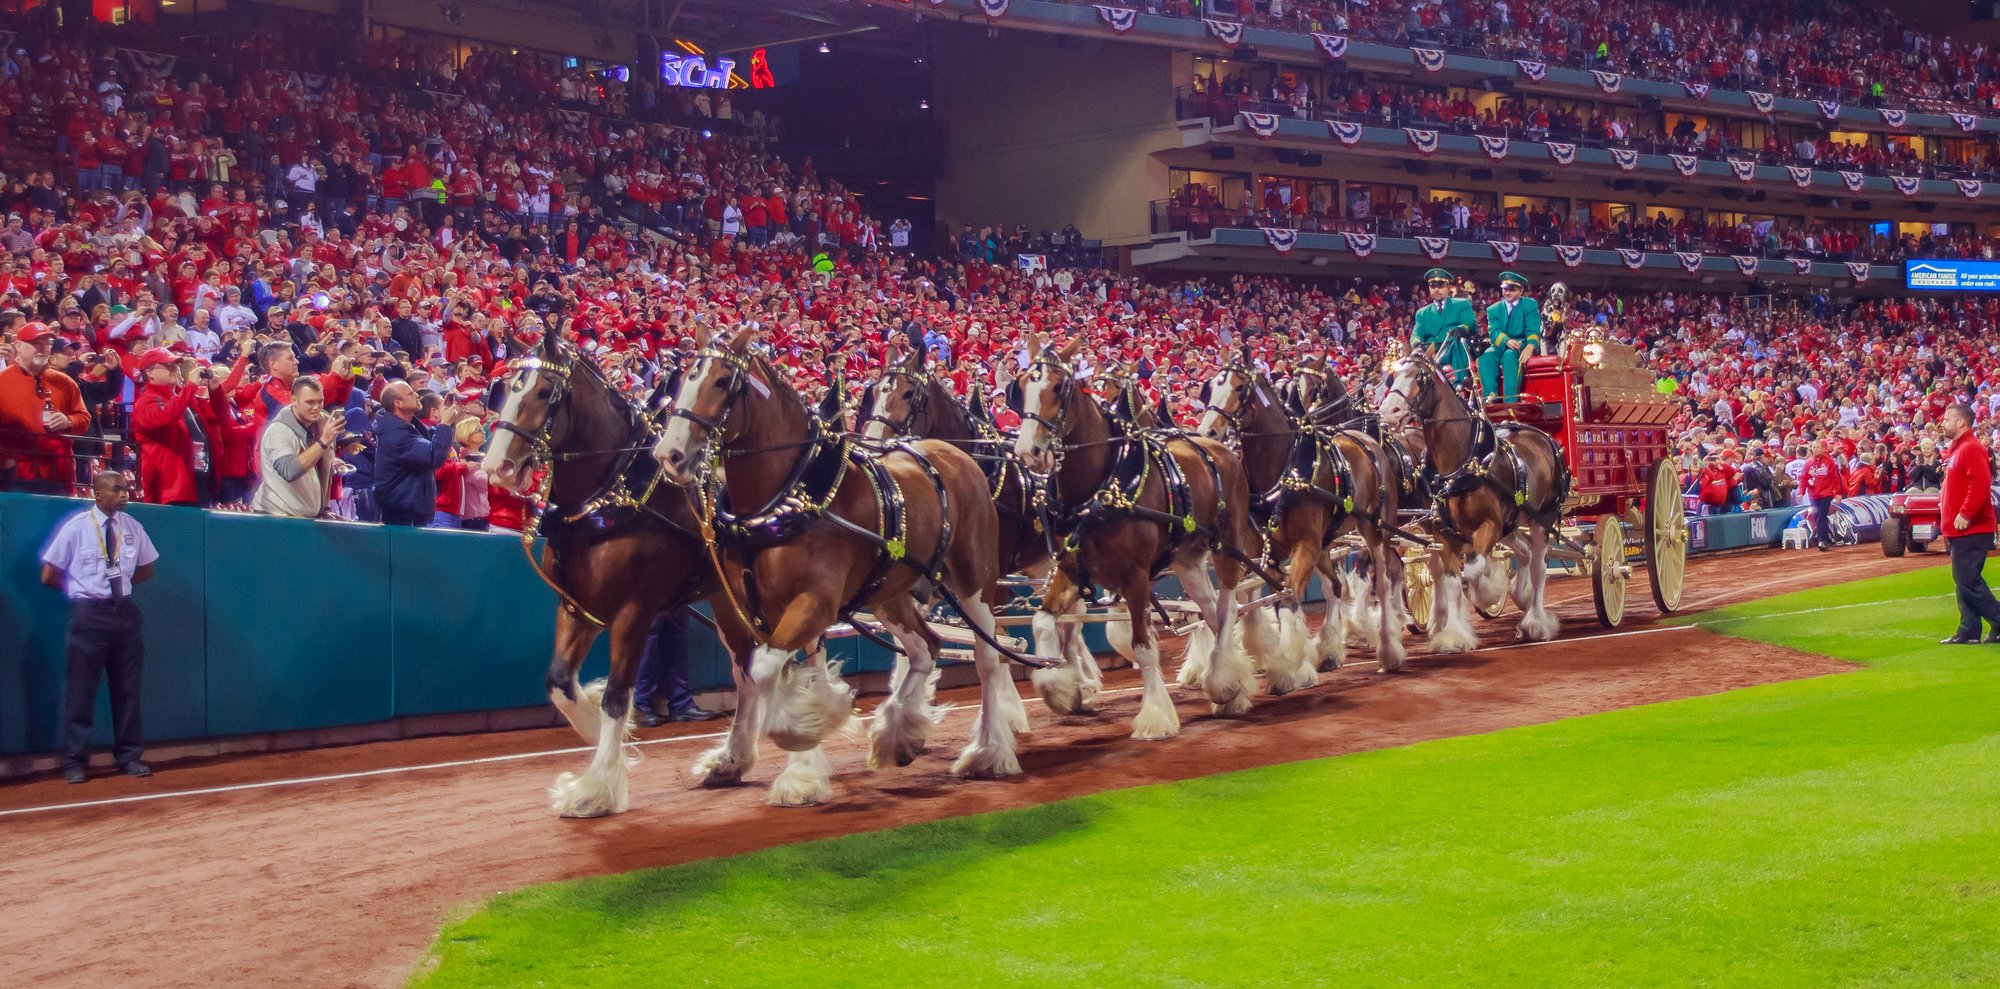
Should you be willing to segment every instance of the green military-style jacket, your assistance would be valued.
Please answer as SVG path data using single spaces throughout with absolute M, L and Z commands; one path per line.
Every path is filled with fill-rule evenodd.
M 1427 303 L 1416 312 L 1413 323 L 1412 341 L 1429 351 L 1436 352 L 1453 338 L 1454 331 L 1463 328 L 1467 338 L 1476 337 L 1478 331 L 1475 312 L 1471 303 L 1464 298 L 1449 298 L 1441 304 L 1434 302 Z
M 1489 345 L 1503 348 L 1507 339 L 1523 341 L 1523 354 L 1541 338 L 1542 320 L 1538 302 L 1524 295 L 1509 315 L 1505 301 L 1492 303 L 1486 310 Z

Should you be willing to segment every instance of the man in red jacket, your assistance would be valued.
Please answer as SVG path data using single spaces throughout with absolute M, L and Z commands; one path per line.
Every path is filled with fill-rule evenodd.
M 198 502 L 195 443 L 190 423 L 190 406 L 197 388 L 181 383 L 180 358 L 162 347 L 145 352 L 139 361 L 145 385 L 134 401 L 131 419 L 133 435 L 139 449 L 141 486 L 146 503 L 195 506 Z
M 1809 458 L 1804 466 L 1802 481 L 1814 507 L 1815 515 L 1813 541 L 1819 551 L 1825 552 L 1833 547 L 1830 524 L 1832 508 L 1836 500 L 1843 496 L 1845 488 L 1843 473 L 1838 464 L 1827 452 L 1824 440 L 1813 440 L 1809 447 Z
M 1981 619 L 1994 630 L 1982 641 L 2000 643 L 2000 604 L 1983 578 L 1983 567 L 1995 541 L 1995 513 L 1992 505 L 1991 468 L 1987 449 L 1972 432 L 1972 410 L 1964 404 L 1955 404 L 1945 412 L 1941 425 L 1951 441 L 1939 504 L 1943 535 L 1947 540 L 1961 618 L 1957 632 L 1941 641 L 1947 645 L 1981 642 Z

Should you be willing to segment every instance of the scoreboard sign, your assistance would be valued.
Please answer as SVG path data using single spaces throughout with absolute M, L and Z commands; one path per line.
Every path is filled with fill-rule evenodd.
M 1969 260 L 1925 259 L 1905 261 L 1906 285 L 1911 290 L 2000 292 L 2000 261 Z

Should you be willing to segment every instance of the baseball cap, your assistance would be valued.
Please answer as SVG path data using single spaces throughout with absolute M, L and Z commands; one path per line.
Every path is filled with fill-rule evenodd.
M 16 334 L 16 340 L 23 342 L 35 342 L 48 337 L 54 336 L 54 332 L 44 323 L 37 321 L 32 321 L 25 324 Z
M 140 359 L 140 370 L 148 370 L 156 366 L 176 364 L 180 358 L 166 348 L 155 347 L 145 352 Z

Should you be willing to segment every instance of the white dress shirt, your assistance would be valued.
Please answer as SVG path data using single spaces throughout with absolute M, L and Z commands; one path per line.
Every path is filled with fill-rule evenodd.
M 41 557 L 43 563 L 54 567 L 63 573 L 65 594 L 72 600 L 107 600 L 112 597 L 104 536 L 105 515 L 94 505 L 85 511 L 72 515 L 58 527 Z M 117 578 L 124 594 L 130 597 L 132 574 L 138 567 L 154 563 L 159 555 L 141 524 L 122 511 L 112 521 L 117 538 Z

